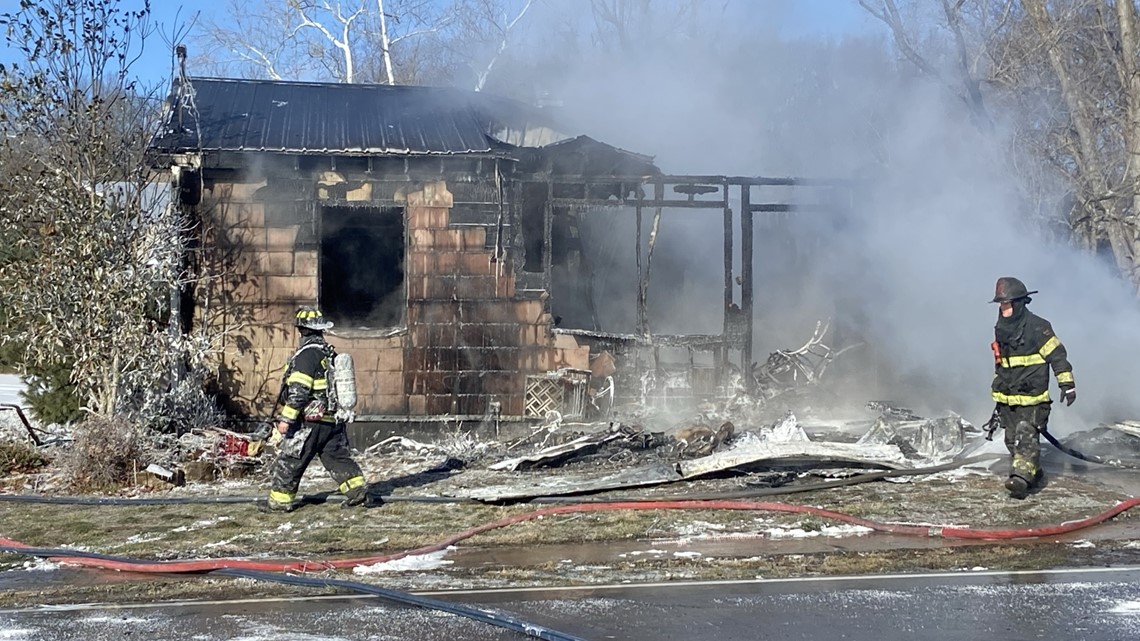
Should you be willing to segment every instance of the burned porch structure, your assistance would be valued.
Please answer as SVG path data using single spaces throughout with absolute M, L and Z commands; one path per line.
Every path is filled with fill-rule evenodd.
M 778 178 L 664 175 L 649 158 L 586 138 L 561 134 L 544 113 L 514 102 L 452 89 L 183 78 L 174 87 L 167 127 L 153 142 L 156 168 L 169 174 L 190 227 L 188 268 L 202 277 L 183 293 L 183 330 L 202 324 L 222 339 L 218 388 L 239 412 L 260 416 L 271 410 L 284 364 L 296 345 L 290 318 L 298 305 L 318 302 L 337 324 L 330 340 L 355 357 L 361 422 L 524 421 L 545 418 L 552 409 L 569 418 L 589 413 L 608 392 L 610 401 L 666 399 L 667 376 L 657 376 L 646 390 L 646 372 L 684 378 L 687 401 L 732 394 L 731 372 L 750 371 L 754 356 L 755 217 L 778 224 L 799 213 L 838 211 L 848 197 L 844 186 L 831 182 Z M 692 257 L 722 276 L 721 318 L 714 331 L 665 334 L 651 316 L 655 262 L 662 262 L 658 236 L 674 215 L 707 218 L 723 237 L 717 254 Z M 586 218 L 625 220 L 633 228 L 628 237 L 607 233 L 635 262 L 635 274 L 614 289 L 633 320 L 611 327 L 599 312 L 619 300 L 596 300 L 594 255 L 583 231 Z M 684 353 L 679 372 L 669 362 L 669 353 Z M 764 382 L 744 375 L 745 389 Z
M 594 176 L 577 175 L 554 168 L 518 176 L 528 193 L 542 193 L 545 197 L 524 199 L 524 214 L 538 219 L 537 202 L 542 204 L 541 292 L 549 292 L 549 307 L 555 319 L 554 335 L 572 336 L 591 347 L 591 358 L 606 354 L 617 356 L 615 381 L 594 381 L 593 390 L 597 397 L 613 386 L 613 403 L 634 402 L 683 411 L 708 400 L 723 399 L 742 392 L 763 397 L 816 378 L 838 352 L 822 341 L 829 325 L 825 322 L 801 332 L 807 343 L 797 350 L 777 350 L 756 362 L 756 256 L 757 220 L 762 220 L 769 231 L 786 225 L 797 215 L 842 218 L 850 206 L 850 186 L 841 181 L 787 178 L 702 175 Z M 717 269 L 720 282 L 703 281 L 710 288 L 719 285 L 722 296 L 717 302 L 716 326 L 712 331 L 675 333 L 659 330 L 662 319 L 651 314 L 650 298 L 671 296 L 680 290 L 667 280 L 655 289 L 655 264 L 663 260 L 657 243 L 665 227 L 685 218 L 705 220 L 704 230 L 718 232 L 719 253 L 685 257 L 687 263 L 701 265 L 706 275 Z M 599 301 L 592 285 L 600 270 L 584 248 L 582 218 L 602 211 L 611 212 L 610 221 L 624 218 L 632 222 L 632 232 L 614 239 L 633 257 L 634 271 L 617 289 L 624 300 Z M 576 293 L 587 298 L 574 323 L 564 319 L 566 278 L 556 276 L 559 259 L 579 275 Z M 599 308 L 623 303 L 634 311 L 627 331 L 614 331 L 599 315 Z M 604 365 L 591 368 L 595 375 L 606 370 Z M 603 409 L 607 404 L 598 398 L 594 409 Z M 691 307 L 690 301 L 681 301 L 681 308 Z M 569 245 L 559 252 L 559 243 Z

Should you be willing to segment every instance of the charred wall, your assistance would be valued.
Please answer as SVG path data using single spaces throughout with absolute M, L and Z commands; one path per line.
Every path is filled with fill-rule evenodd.
M 218 388 L 239 409 L 251 414 L 269 413 L 296 338 L 290 321 L 297 306 L 340 296 L 342 305 L 357 295 L 392 295 L 392 286 L 381 292 L 355 289 L 342 281 L 351 277 L 332 255 L 352 244 L 353 262 L 368 261 L 370 244 L 378 257 L 390 262 L 394 245 L 403 253 L 389 285 L 399 280 L 399 315 L 378 319 L 333 305 L 339 325 L 330 332 L 331 342 L 354 355 L 360 399 L 358 413 L 366 416 L 524 414 L 528 376 L 564 368 L 587 370 L 589 350 L 572 337 L 551 334 L 552 321 L 541 291 L 519 286 L 515 267 L 519 263 L 511 195 L 518 192 L 489 160 L 480 172 L 470 164 L 434 175 L 403 164 L 401 172 L 377 173 L 341 162 L 307 169 L 295 161 L 274 167 L 265 162 L 257 171 L 209 170 L 197 211 L 202 223 L 203 273 L 218 275 L 196 291 L 197 318 L 222 335 Z

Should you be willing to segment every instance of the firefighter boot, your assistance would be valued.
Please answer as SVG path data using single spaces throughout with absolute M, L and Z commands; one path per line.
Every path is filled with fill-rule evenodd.
M 1010 475 L 1005 483 L 1005 487 L 1009 492 L 1010 497 L 1016 499 L 1023 499 L 1027 497 L 1030 484 L 1027 480 L 1017 475 Z
M 289 513 L 296 509 L 295 504 L 291 502 L 286 503 L 270 499 L 257 501 L 257 510 L 264 513 Z
M 345 498 L 342 504 L 342 509 L 347 509 L 365 504 L 367 497 L 367 487 L 362 485 L 348 490 L 345 494 Z

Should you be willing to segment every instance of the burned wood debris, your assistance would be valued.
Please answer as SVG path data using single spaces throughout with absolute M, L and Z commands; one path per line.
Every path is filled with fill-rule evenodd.
M 725 474 L 769 474 L 775 471 L 844 468 L 912 469 L 946 461 L 964 450 L 970 425 L 955 416 L 932 419 L 899 420 L 884 413 L 859 440 L 812 440 L 792 412 L 775 423 L 737 433 L 733 423 L 725 420 L 716 430 L 703 423 L 687 426 L 668 436 L 648 435 L 638 428 L 610 423 L 560 444 L 490 464 L 489 470 L 513 474 L 509 479 L 449 489 L 445 495 L 492 502 L 519 501 L 544 496 L 567 496 L 630 488 L 655 486 Z M 563 467 L 559 474 L 532 474 L 538 467 Z M 621 458 L 614 453 L 622 449 L 641 452 L 639 457 Z M 610 465 L 581 465 L 591 459 L 618 462 Z M 693 456 L 693 443 L 700 443 L 699 455 Z

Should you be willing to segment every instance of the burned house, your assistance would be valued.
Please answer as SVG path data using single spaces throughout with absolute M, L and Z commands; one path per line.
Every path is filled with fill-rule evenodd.
M 484 94 L 447 88 L 182 78 L 175 83 L 165 127 L 152 143 L 156 169 L 169 175 L 188 225 L 188 270 L 198 278 L 182 295 L 183 330 L 203 324 L 224 341 L 217 385 L 238 410 L 251 414 L 269 412 L 295 339 L 290 320 L 297 306 L 317 302 L 336 324 L 330 340 L 355 357 L 360 421 L 528 420 L 556 411 L 580 416 L 600 397 L 666 394 L 665 375 L 647 387 L 639 372 L 665 372 L 663 353 L 680 352 L 688 396 L 717 394 L 735 363 L 753 363 L 753 216 L 790 212 L 794 205 L 766 199 L 765 189 L 811 189 L 806 181 L 749 177 L 665 175 L 648 157 L 564 132 L 544 111 Z M 713 331 L 667 335 L 653 322 L 649 283 L 663 211 L 708 219 L 719 235 L 716 254 L 702 258 L 718 275 Z M 598 273 L 617 273 L 591 252 L 599 238 L 616 245 L 628 270 L 603 305 L 596 287 Z M 605 311 L 620 306 L 624 319 L 607 321 Z M 632 376 L 614 392 L 614 373 Z

